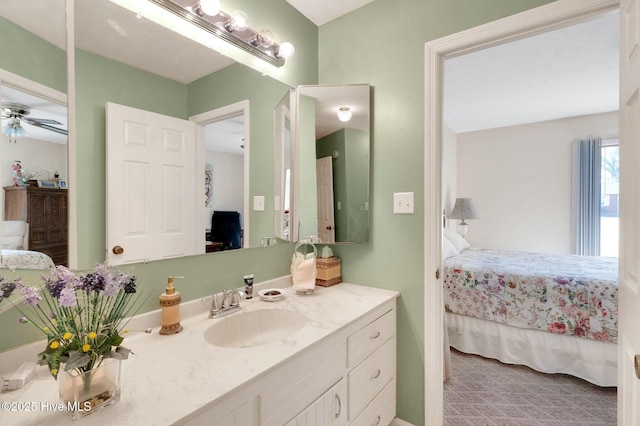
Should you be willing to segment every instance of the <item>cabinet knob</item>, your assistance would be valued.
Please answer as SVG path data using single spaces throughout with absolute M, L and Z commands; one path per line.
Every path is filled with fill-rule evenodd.
M 124 249 L 120 246 L 114 246 L 112 250 L 113 253 L 117 255 L 124 253 Z

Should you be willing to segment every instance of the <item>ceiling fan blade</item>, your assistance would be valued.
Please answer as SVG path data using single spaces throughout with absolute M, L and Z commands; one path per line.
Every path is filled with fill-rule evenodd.
M 25 121 L 29 124 L 36 125 L 35 122 L 52 125 L 53 124 L 59 125 L 63 124 L 53 119 L 49 119 L 33 118 L 23 117 L 24 122 Z
M 39 121 L 35 121 L 29 120 L 28 123 L 34 126 L 38 127 L 55 132 L 61 134 L 66 135 L 68 134 L 67 130 L 48 125 Z M 62 123 L 57 123 L 60 124 Z

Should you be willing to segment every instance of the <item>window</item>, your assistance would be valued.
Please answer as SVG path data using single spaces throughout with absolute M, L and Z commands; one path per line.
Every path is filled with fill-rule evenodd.
M 619 143 L 618 139 L 602 140 L 601 151 L 601 183 L 600 224 L 600 255 L 618 257 L 619 217 Z

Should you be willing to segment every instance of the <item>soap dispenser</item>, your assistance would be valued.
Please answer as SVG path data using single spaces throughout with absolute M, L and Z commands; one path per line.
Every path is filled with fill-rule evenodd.
M 184 278 L 180 276 L 168 276 L 166 291 L 160 295 L 161 317 L 160 323 L 161 327 L 159 334 L 166 335 L 176 334 L 182 331 L 184 329 L 180 324 L 180 313 L 179 306 L 181 302 L 181 296 L 179 292 L 175 290 L 173 283 L 173 279 Z

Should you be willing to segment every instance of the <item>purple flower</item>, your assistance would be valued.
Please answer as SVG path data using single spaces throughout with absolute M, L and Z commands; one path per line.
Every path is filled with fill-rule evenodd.
M 136 291 L 136 277 L 129 274 L 128 274 L 124 276 L 123 286 L 124 292 L 128 294 L 135 293 Z
M 51 270 L 51 276 L 52 277 L 48 278 L 43 275 L 42 277 L 49 292 L 54 298 L 59 298 L 61 292 L 63 288 L 70 285 L 75 282 L 75 277 L 74 273 L 62 265 L 58 265 L 56 268 Z
M 76 301 L 75 292 L 72 288 L 68 287 L 64 287 L 60 292 L 59 303 L 61 307 L 71 307 L 76 305 Z
M 5 279 L 4 278 L 0 278 L 0 282 L 3 284 L 0 284 L 0 301 L 1 299 L 10 297 L 16 287 L 16 284 L 12 281 L 6 282 L 1 282 Z
M 84 276 L 81 280 L 80 288 L 88 293 L 92 291 L 97 293 L 105 289 L 105 278 L 103 275 L 93 272 L 94 273 L 89 273 Z
M 18 323 L 26 323 L 28 322 L 27 318 L 23 316 L 24 317 L 20 317 L 18 321 L 20 322 Z
M 21 292 L 25 298 L 24 305 L 29 306 L 37 305 L 42 298 L 39 294 L 37 287 L 29 287 L 25 285 L 21 285 L 20 288 Z

